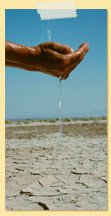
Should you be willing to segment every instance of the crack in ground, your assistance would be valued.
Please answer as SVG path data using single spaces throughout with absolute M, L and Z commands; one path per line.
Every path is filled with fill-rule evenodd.
M 70 174 L 81 175 L 93 175 L 90 173 L 86 173 L 88 172 L 84 173 L 79 172 L 71 171 Z
M 43 208 L 45 210 L 49 210 L 49 208 L 46 204 L 41 202 L 37 202 L 37 204 Z
M 76 184 L 81 184 L 87 188 L 91 188 L 92 187 L 87 187 L 89 186 L 82 182 L 76 182 Z
M 107 182 L 108 181 L 104 179 L 100 177 L 99 177 L 99 179 L 105 182 L 106 184 Z

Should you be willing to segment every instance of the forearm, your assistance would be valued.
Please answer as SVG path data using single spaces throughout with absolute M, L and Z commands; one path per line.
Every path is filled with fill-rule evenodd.
M 6 66 L 16 67 L 26 69 L 28 69 L 28 63 L 30 66 L 30 62 L 33 57 L 34 59 L 34 52 L 35 52 L 33 48 L 34 47 L 30 47 L 22 45 L 15 44 L 10 42 L 6 41 L 5 46 L 5 62 Z

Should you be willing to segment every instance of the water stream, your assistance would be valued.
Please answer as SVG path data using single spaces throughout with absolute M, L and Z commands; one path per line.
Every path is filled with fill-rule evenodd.
M 62 143 L 62 139 L 63 125 L 62 119 L 63 117 L 63 89 L 61 75 L 59 78 L 59 143 L 61 144 Z M 47 29 L 48 38 L 49 42 L 52 41 L 52 34 L 50 22 L 51 21 L 47 20 L 48 24 L 48 31 Z
M 60 145 L 62 143 L 62 139 L 63 127 L 63 120 L 62 122 L 63 116 L 63 89 L 61 77 L 59 79 L 59 139 Z

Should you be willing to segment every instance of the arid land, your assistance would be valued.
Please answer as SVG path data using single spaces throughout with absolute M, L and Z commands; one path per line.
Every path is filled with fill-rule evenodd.
M 47 120 L 36 120 L 10 121 L 6 121 L 6 210 L 107 210 L 107 124 L 106 119 L 97 118 L 95 119 L 66 119 L 62 122 L 63 126 L 62 131 L 62 137 L 59 131 L 60 123 L 57 119 Z

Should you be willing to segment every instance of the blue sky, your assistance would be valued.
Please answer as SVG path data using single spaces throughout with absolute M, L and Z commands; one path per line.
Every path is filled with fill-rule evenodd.
M 62 81 L 63 89 L 63 117 L 100 116 L 106 115 L 107 81 L 107 14 L 106 10 L 78 10 L 78 18 L 51 20 L 50 22 L 52 33 L 52 40 L 63 44 L 67 44 L 76 49 L 83 42 L 89 42 L 90 50 L 83 62 L 75 69 L 67 80 Z M 6 67 L 6 117 L 7 119 L 52 117 L 59 116 L 59 83 L 58 79 L 38 72 L 30 72 L 20 69 Z M 31 46 L 48 41 L 48 37 L 47 33 L 48 25 L 47 21 L 41 21 L 39 16 L 36 12 L 36 10 L 6 10 L 6 39 L 13 42 Z

